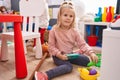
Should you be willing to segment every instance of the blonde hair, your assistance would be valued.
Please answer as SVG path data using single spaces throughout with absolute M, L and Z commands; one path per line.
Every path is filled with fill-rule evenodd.
M 68 8 L 73 10 L 74 12 L 74 16 L 73 21 L 71 25 L 71 27 L 75 27 L 75 11 L 73 5 L 71 1 L 66 1 L 62 3 L 59 9 L 57 17 L 57 22 L 56 26 L 59 27 L 61 26 L 61 17 L 62 11 L 64 8 Z

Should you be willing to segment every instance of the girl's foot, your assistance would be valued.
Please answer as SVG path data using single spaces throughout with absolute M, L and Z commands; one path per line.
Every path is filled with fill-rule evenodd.
M 40 72 L 37 72 L 36 70 L 35 75 L 35 80 L 48 80 L 46 75 L 44 73 Z

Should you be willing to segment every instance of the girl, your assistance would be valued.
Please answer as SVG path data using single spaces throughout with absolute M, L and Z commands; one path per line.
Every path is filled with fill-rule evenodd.
M 55 77 L 58 76 L 68 73 L 70 73 L 71 72 L 73 68 L 72 64 L 75 64 L 81 66 L 87 66 L 87 65 L 90 61 L 88 57 L 84 55 L 84 54 L 88 55 L 91 59 L 92 60 L 95 62 L 97 62 L 98 58 L 95 54 L 95 53 L 90 46 L 89 47 L 87 43 L 86 43 L 82 37 L 75 28 L 75 12 L 73 6 L 74 5 L 70 2 L 64 2 L 60 7 L 58 14 L 58 17 L 57 24 L 53 26 L 53 27 L 49 34 L 48 48 L 49 52 L 52 56 L 54 62 L 57 66 L 56 68 L 49 70 L 44 73 L 40 72 L 35 72 L 35 79 L 38 80 L 50 80 Z M 78 58 L 72 59 L 68 59 L 67 55 L 65 54 L 73 53 L 73 54 L 76 52 L 73 52 L 73 49 L 75 45 L 76 43 L 77 45 L 80 50 L 79 49 L 79 54 L 80 54 Z

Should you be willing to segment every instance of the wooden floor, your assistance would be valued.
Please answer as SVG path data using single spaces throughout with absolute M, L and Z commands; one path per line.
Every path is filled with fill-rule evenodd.
M 30 77 L 36 66 L 39 62 L 41 60 L 36 60 L 34 56 L 34 53 L 29 52 L 27 53 L 29 54 L 25 55 L 26 59 L 28 74 L 26 78 L 22 79 L 17 79 L 15 73 L 15 59 L 14 55 L 15 57 L 14 53 L 14 49 L 13 51 L 14 47 L 13 46 L 9 46 L 9 60 L 6 62 L 0 62 L 0 80 L 29 80 Z M 54 80 L 81 80 L 80 77 L 80 75 L 78 71 L 77 70 L 77 69 L 79 66 L 74 65 L 74 68 L 72 73 L 57 77 L 58 78 L 51 79 Z M 39 71 L 43 71 L 42 72 L 50 69 L 54 67 L 56 67 L 51 58 L 47 58 L 42 65 L 39 70 Z
M 5 62 L 0 62 L 0 80 L 15 80 L 19 80 L 17 79 L 16 79 L 16 75 L 15 72 L 16 74 L 15 69 L 15 61 L 14 48 L 13 46 L 9 46 L 9 60 Z M 25 55 L 26 59 L 28 73 L 27 77 L 23 79 L 19 79 L 21 80 L 28 80 L 30 76 L 34 70 L 35 66 L 39 63 L 40 60 L 36 60 L 34 56 L 34 53 L 27 53 L 29 54 Z

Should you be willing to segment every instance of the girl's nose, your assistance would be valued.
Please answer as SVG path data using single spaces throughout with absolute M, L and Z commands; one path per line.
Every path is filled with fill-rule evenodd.
M 69 20 L 70 18 L 68 15 L 67 19 Z

